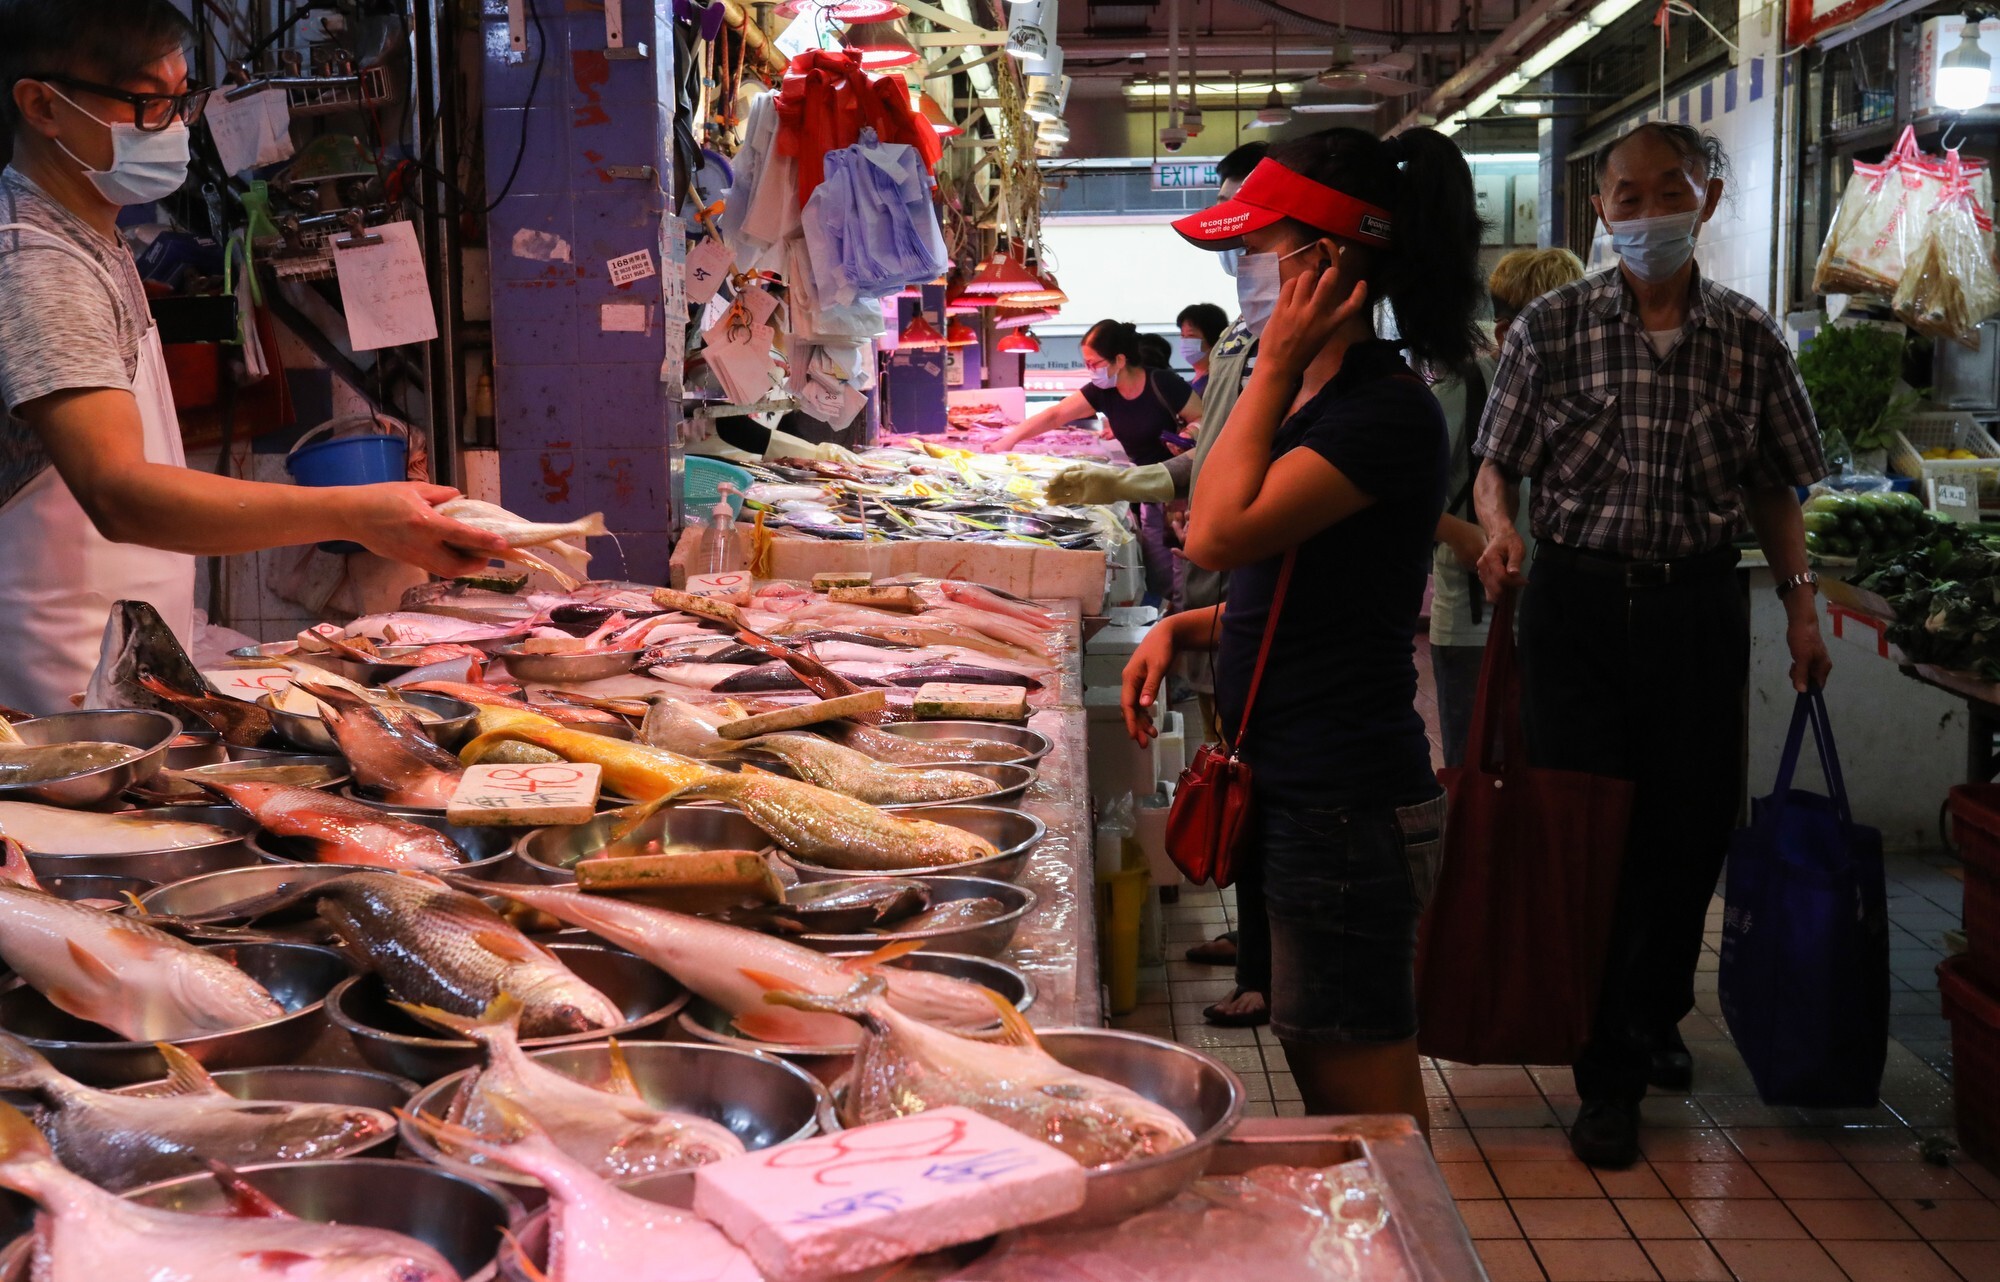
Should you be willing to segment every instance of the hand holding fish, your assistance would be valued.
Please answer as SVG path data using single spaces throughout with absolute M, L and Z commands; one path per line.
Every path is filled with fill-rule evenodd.
M 440 514 L 437 507 L 459 497 L 459 492 L 449 487 L 409 482 L 356 486 L 346 492 L 351 506 L 350 520 L 351 536 L 378 555 L 448 577 L 476 573 L 508 549 L 503 539 Z

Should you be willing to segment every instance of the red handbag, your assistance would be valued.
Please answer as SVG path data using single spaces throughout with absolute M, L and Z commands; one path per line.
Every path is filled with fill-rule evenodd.
M 1165 848 L 1169 858 L 1188 880 L 1198 885 L 1212 881 L 1219 890 L 1233 883 L 1237 856 L 1246 837 L 1251 813 L 1251 769 L 1240 756 L 1297 556 L 1296 547 L 1285 558 L 1273 596 L 1235 743 L 1203 744 L 1180 776 L 1166 825 Z

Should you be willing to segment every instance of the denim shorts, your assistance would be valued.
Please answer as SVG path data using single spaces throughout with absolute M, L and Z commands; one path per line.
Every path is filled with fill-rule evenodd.
M 1431 801 L 1400 808 L 1319 809 L 1260 802 L 1255 823 L 1265 870 L 1265 896 L 1272 937 L 1271 1029 L 1280 1039 L 1300 1043 L 1392 1043 L 1414 1037 L 1418 1028 L 1414 976 L 1419 918 L 1434 888 L 1441 851 L 1445 807 L 1442 793 Z

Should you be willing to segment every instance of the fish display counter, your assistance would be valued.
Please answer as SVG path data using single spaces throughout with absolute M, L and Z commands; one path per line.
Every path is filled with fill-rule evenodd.
M 1195 1279 L 1265 1260 L 1274 1234 L 1299 1242 L 1298 1280 L 1479 1277 L 1433 1210 L 1443 1190 L 1420 1142 L 1384 1131 L 1263 1149 L 1234 1074 L 1200 1050 L 1101 1027 L 1076 601 L 1028 601 L 965 579 L 922 579 L 856 599 L 832 584 L 751 582 L 713 594 L 594 581 L 547 593 L 502 581 L 425 587 L 395 612 L 263 643 L 226 668 L 198 670 L 143 603 L 115 606 L 89 701 L 152 726 L 117 739 L 108 720 L 17 727 L 22 780 L 1 784 L 0 1083 L 33 1117 L 0 1103 L 0 1183 L 18 1239 L 0 1255 L 0 1282 L 28 1275 L 139 1279 L 164 1257 L 193 1276 L 289 1279 L 340 1262 L 344 1277 L 402 1282 L 650 1276 L 801 1282 L 919 1277 L 970 1282 L 1094 1277 L 1106 1256 L 1193 1242 L 1146 1277 Z M 17 790 L 65 785 L 119 771 L 78 806 Z M 818 1179 L 864 1158 L 866 1181 Z

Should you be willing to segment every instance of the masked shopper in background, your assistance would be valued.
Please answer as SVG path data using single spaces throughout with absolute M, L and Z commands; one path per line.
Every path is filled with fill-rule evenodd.
M 1483 289 L 1476 261 L 1481 228 L 1466 160 L 1445 136 L 1420 128 L 1385 141 L 1357 129 L 1333 129 L 1275 147 L 1230 201 L 1174 225 L 1194 243 L 1276 255 L 1282 293 L 1260 344 L 1259 365 L 1211 447 L 1194 491 L 1187 553 L 1194 562 L 1230 573 L 1227 607 L 1182 613 L 1153 628 L 1126 668 L 1123 695 L 1129 727 L 1142 743 L 1150 739 L 1152 709 L 1177 651 L 1217 646 L 1218 720 L 1251 769 L 1251 829 L 1272 943 L 1271 1020 L 1310 1113 L 1427 1113 L 1417 1054 L 1414 970 L 1418 919 L 1435 880 L 1445 809 L 1416 702 L 1415 637 L 1436 525 L 1445 503 L 1448 438 L 1439 405 L 1397 348 L 1430 365 L 1453 366 L 1470 358 L 1481 338 L 1472 318 Z M 1395 309 L 1401 344 L 1375 338 L 1374 303 L 1385 297 Z M 1249 689 L 1269 627 L 1269 657 L 1254 701 Z
M 1207 377 L 1201 391 L 1205 410 L 1193 450 L 1154 466 L 1118 469 L 1085 463 L 1062 470 L 1051 481 L 1047 492 L 1051 503 L 1163 502 L 1189 498 L 1198 471 L 1249 376 L 1259 337 L 1277 302 L 1278 276 L 1274 254 L 1249 255 L 1239 247 L 1217 255 L 1237 284 L 1238 317 L 1208 350 Z M 1238 865 L 1237 910 L 1242 927 L 1187 950 L 1190 962 L 1235 966 L 1235 992 L 1205 1010 L 1206 1019 L 1223 1026 L 1254 1026 L 1268 1023 L 1269 940 L 1261 909 L 1261 874 L 1251 857 Z M 1227 576 L 1188 561 L 1182 568 L 1179 603 L 1184 610 L 1206 609 L 1222 602 Z M 1270 149 L 1267 143 L 1250 143 L 1235 149 L 1218 162 L 1218 203 L 1227 203 Z M 1214 735 L 1213 654 L 1205 652 L 1188 655 L 1181 674 L 1201 701 L 1205 724 Z
M 161 344 L 133 258 L 118 233 L 119 212 L 171 197 L 188 178 L 191 130 L 209 94 L 188 79 L 186 19 L 166 0 L 0 0 L 0 120 L 11 133 L 0 178 L 0 549 L 0 704 L 40 714 L 62 711 L 88 681 L 113 601 L 147 600 L 186 646 L 193 631 L 194 558 L 342 538 L 442 575 L 472 573 L 503 547 L 500 539 L 439 516 L 434 506 L 457 495 L 446 487 L 405 483 L 316 489 L 241 481 L 187 468 Z
M 1643 124 L 1598 154 L 1596 208 L 1613 237 L 1621 265 L 1528 303 L 1509 330 L 1481 431 L 1475 503 L 1489 542 L 1479 567 L 1489 594 L 1526 585 L 1519 622 L 1528 751 L 1538 766 L 1625 777 L 1637 784 L 1626 849 L 1602 852 L 1621 867 L 1599 1010 L 1574 1074 L 1583 1105 L 1570 1134 L 1573 1150 L 1591 1165 L 1620 1168 L 1637 1160 L 1638 1103 L 1649 1086 L 1685 1093 L 1693 1068 L 1677 1026 L 1689 1010 L 1705 919 L 1740 802 L 1748 626 L 1732 541 L 1747 528 L 1762 546 L 1785 603 L 1794 686 L 1823 683 L 1829 671 L 1795 489 L 1825 475 L 1819 435 L 1795 364 L 1777 324 L 1752 301 L 1703 278 L 1693 259 L 1697 235 L 1722 196 L 1724 160 L 1717 143 L 1684 125 Z M 1531 576 L 1515 521 L 1519 481 L 1529 480 L 1535 555 Z

